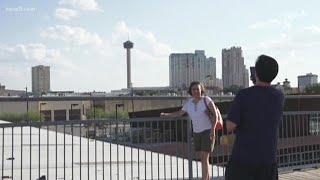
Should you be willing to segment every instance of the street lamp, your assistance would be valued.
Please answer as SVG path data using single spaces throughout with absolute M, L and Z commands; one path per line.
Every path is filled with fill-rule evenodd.
M 118 107 L 122 107 L 124 111 L 124 104 L 116 104 L 115 109 L 116 107 L 116 120 L 118 116 L 117 117 Z
M 43 102 L 41 104 L 40 102 L 39 108 L 39 112 L 40 120 L 39 120 L 41 123 L 41 116 L 42 112 L 41 114 L 42 108 L 42 106 L 48 104 Z
M 29 121 L 28 113 L 29 109 L 28 97 L 28 93 L 27 86 L 25 88 L 26 104 L 27 113 L 26 117 L 26 121 Z
M 116 120 L 118 118 L 117 115 L 118 109 L 117 111 L 118 107 L 122 107 L 124 111 L 124 104 L 116 104 L 115 109 L 116 107 Z M 118 126 L 119 122 L 117 120 L 116 125 L 116 134 L 118 137 Z
M 208 80 L 213 80 L 213 76 L 211 75 L 206 75 L 204 78 L 204 80 L 203 78 L 201 82 L 205 85 L 205 84 L 208 78 Z
M 94 97 L 90 99 L 92 99 L 93 115 L 93 119 L 95 120 L 96 111 L 95 106 L 96 102 L 95 104 L 95 98 Z M 92 97 L 92 92 L 90 92 L 90 97 Z M 93 92 L 95 92 L 94 90 Z M 84 108 L 83 107 L 83 109 L 84 109 Z
M 211 75 L 206 75 L 204 78 L 204 80 L 203 78 L 201 82 L 205 88 L 208 88 L 209 86 L 210 85 L 206 86 L 207 79 L 208 80 L 213 80 L 213 76 Z
M 78 104 L 71 104 L 71 107 L 69 115 L 69 120 L 73 120 L 72 116 L 73 118 L 73 108 L 74 106 L 78 106 Z M 70 119 L 70 117 L 71 117 L 71 118 Z

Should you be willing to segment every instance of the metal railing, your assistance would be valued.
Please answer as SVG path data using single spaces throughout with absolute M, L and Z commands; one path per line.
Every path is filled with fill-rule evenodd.
M 32 180 L 39 179 L 110 179 L 184 179 L 201 178 L 201 165 L 199 157 L 193 151 L 191 121 L 186 118 L 165 119 L 161 118 L 135 118 L 122 120 L 116 119 L 73 121 L 42 122 L 6 123 L 0 124 L 0 173 L 1 179 L 28 179 Z M 277 158 L 280 171 L 285 171 L 309 167 L 320 166 L 320 112 L 285 112 L 279 129 L 278 152 Z M 225 164 L 229 161 L 232 145 L 221 143 L 221 136 L 226 134 L 225 129 L 217 132 L 215 148 L 210 157 L 210 177 L 224 177 Z

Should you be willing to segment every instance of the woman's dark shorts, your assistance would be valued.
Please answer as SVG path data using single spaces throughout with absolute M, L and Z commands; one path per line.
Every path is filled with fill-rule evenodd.
M 210 137 L 210 129 L 203 131 L 199 133 L 193 133 L 194 147 L 195 151 L 199 151 L 212 152 L 214 148 L 214 144 L 215 140 L 211 140 Z

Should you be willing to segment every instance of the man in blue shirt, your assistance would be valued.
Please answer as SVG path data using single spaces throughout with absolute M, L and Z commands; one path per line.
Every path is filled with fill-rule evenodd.
M 234 144 L 230 162 L 228 163 L 225 174 L 226 180 L 273 180 L 278 179 L 278 174 L 276 158 L 278 133 L 278 129 L 282 116 L 282 112 L 284 101 L 284 96 L 282 92 L 272 87 L 271 83 L 278 73 L 278 64 L 276 60 L 271 57 L 265 55 L 261 55 L 257 59 L 255 66 L 255 72 L 256 84 L 252 87 L 241 90 L 236 96 L 234 100 L 227 119 L 226 124 L 228 131 L 235 131 L 236 137 Z

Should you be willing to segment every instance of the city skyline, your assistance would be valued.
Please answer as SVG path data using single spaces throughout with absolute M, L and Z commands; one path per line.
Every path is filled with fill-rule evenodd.
M 23 2 L 1 1 L 0 6 L 0 19 L 5 25 L 0 30 L 0 83 L 4 85 L 9 89 L 24 89 L 27 85 L 31 90 L 31 66 L 42 64 L 51 67 L 51 90 L 100 91 L 108 91 L 126 87 L 126 53 L 121 44 L 129 39 L 135 43 L 135 47 L 132 51 L 132 80 L 133 86 L 169 86 L 169 54 L 177 52 L 191 52 L 195 49 L 202 49 L 217 59 L 217 77 L 221 79 L 221 50 L 234 46 L 242 46 L 245 64 L 248 68 L 253 65 L 257 56 L 261 54 L 266 54 L 274 57 L 279 61 L 280 67 L 279 75 L 274 83 L 281 82 L 286 78 L 290 79 L 292 86 L 298 87 L 297 78 L 300 74 L 312 73 L 319 74 L 318 68 L 320 64 L 316 55 L 320 45 L 320 16 L 316 8 L 320 3 L 314 0 L 308 2 L 274 1 L 259 3 L 254 1 L 236 2 L 231 6 L 228 2 L 213 2 L 209 1 L 189 2 L 184 1 L 168 2 L 161 1 L 157 2 L 142 1 L 138 2 L 127 2 L 90 0 L 86 1 L 57 0 L 48 2 L 34 1 Z M 199 8 L 198 13 L 190 13 Z

